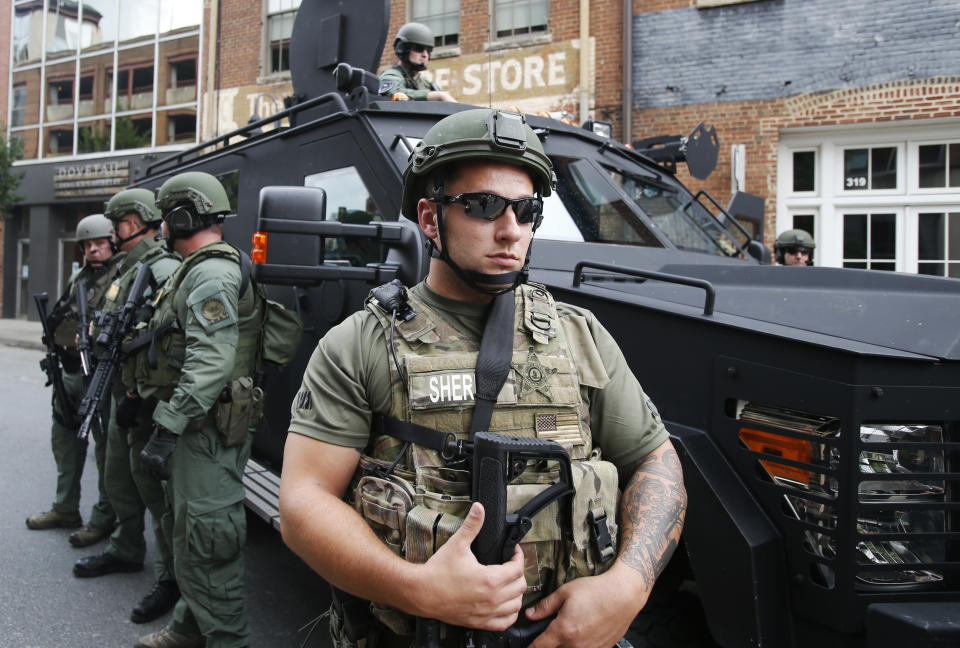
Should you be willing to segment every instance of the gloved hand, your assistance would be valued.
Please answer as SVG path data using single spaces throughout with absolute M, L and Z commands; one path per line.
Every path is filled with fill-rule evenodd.
M 170 478 L 169 460 L 176 446 L 178 436 L 162 426 L 155 424 L 150 438 L 140 453 L 140 458 L 146 472 L 154 478 L 162 480 Z
M 116 420 L 120 427 L 127 428 L 134 428 L 137 424 L 137 416 L 141 400 L 138 395 L 132 396 L 132 398 L 128 392 L 116 407 Z

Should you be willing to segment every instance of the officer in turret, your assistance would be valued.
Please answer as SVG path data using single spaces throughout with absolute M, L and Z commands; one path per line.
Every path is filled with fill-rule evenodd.
M 52 447 L 57 469 L 57 490 L 51 510 L 28 517 L 25 523 L 29 529 L 80 528 L 71 534 L 69 540 L 76 547 L 88 546 L 110 535 L 115 526 L 116 516 L 108 498 L 104 480 L 104 467 L 106 448 L 106 432 L 93 425 L 99 496 L 87 524 L 83 524 L 79 510 L 82 474 L 89 440 L 78 438 L 79 423 L 74 419 L 84 395 L 84 377 L 77 345 L 79 315 L 76 296 L 77 282 L 85 281 L 87 295 L 88 315 L 92 320 L 94 310 L 102 308 L 107 290 L 117 273 L 124 254 L 115 254 L 111 222 L 100 213 L 81 218 L 76 231 L 76 238 L 83 251 L 84 265 L 70 277 L 67 287 L 49 315 L 54 329 L 55 344 L 62 349 L 62 375 L 68 402 L 66 408 L 54 398 L 52 430 Z
M 175 576 L 181 594 L 169 626 L 139 639 L 138 648 L 235 648 L 249 645 L 249 632 L 244 603 L 243 552 L 246 530 L 242 477 L 252 443 L 251 430 L 262 412 L 262 391 L 255 384 L 264 303 L 250 278 L 250 260 L 223 240 L 223 221 L 231 209 L 225 189 L 212 174 L 188 171 L 169 178 L 158 190 L 156 204 L 161 211 L 167 244 L 184 259 L 154 299 L 155 310 L 146 330 L 152 343 L 137 353 L 135 375 L 139 397 L 157 400 L 151 416 L 153 432 L 139 455 L 146 472 L 166 481 L 168 506 L 162 525 L 174 554 Z
M 283 537 L 288 546 L 337 589 L 329 620 L 335 645 L 407 646 L 423 628 L 424 645 L 463 646 L 478 631 L 500 631 L 556 617 L 535 631 L 537 647 L 572 645 L 609 648 L 624 636 L 678 543 L 687 506 L 680 463 L 653 403 L 638 384 L 615 341 L 590 311 L 555 301 L 543 286 L 525 282 L 532 238 L 543 217 L 543 199 L 554 189 L 555 175 L 539 140 L 522 115 L 480 108 L 456 113 L 439 121 L 415 148 L 403 177 L 402 215 L 419 223 L 432 254 L 427 279 L 408 290 L 392 283 L 373 290 L 363 309 L 329 331 L 312 355 L 295 401 L 284 454 L 280 498 Z M 572 462 L 573 501 L 535 516 L 531 531 L 504 561 L 481 565 L 470 548 L 489 512 L 472 499 L 471 459 L 455 450 L 481 430 L 508 436 L 553 440 L 567 451 Z M 557 477 L 544 463 L 531 463 L 504 495 L 512 513 Z M 492 345 L 498 348 L 489 362 L 477 362 Z
M 74 574 L 79 577 L 95 577 L 116 572 L 142 569 L 146 546 L 144 535 L 144 514 L 147 509 L 151 511 L 155 540 L 154 570 L 157 584 L 134 608 L 130 619 L 135 623 L 146 623 L 169 611 L 179 598 L 179 590 L 175 582 L 172 553 L 159 525 L 165 509 L 162 483 L 144 472 L 139 455 L 151 432 L 151 415 L 157 400 L 139 398 L 132 375 L 132 362 L 127 362 L 127 380 L 132 383 L 130 390 L 125 389 L 121 369 L 116 373 L 113 389 L 114 411 L 109 420 L 105 475 L 107 491 L 119 522 L 104 553 L 81 558 L 74 566 Z M 141 188 L 131 188 L 118 193 L 107 202 L 105 216 L 112 221 L 117 244 L 127 255 L 119 267 L 119 273 L 107 292 L 104 310 L 111 311 L 121 307 L 126 300 L 140 265 L 150 266 L 153 286 L 160 287 L 181 263 L 179 257 L 165 248 L 156 238 L 162 219 L 152 191 Z
M 383 72 L 380 77 L 379 94 L 391 97 L 395 97 L 413 100 L 456 101 L 449 93 L 441 90 L 437 85 L 421 76 L 421 72 L 426 69 L 434 46 L 434 36 L 429 27 L 420 23 L 412 22 L 403 25 L 398 31 L 394 43 L 394 50 L 399 61 Z
M 777 237 L 774 248 L 777 265 L 796 266 L 813 266 L 813 256 L 816 244 L 812 236 L 803 229 L 791 229 L 783 232 Z

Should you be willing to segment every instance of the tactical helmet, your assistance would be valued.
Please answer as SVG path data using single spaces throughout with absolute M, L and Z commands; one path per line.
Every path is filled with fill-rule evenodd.
M 396 35 L 394 43 L 394 49 L 398 56 L 402 57 L 401 50 L 404 54 L 409 51 L 409 44 L 419 45 L 424 47 L 433 48 L 435 44 L 435 38 L 431 29 L 427 26 L 421 23 L 415 22 L 410 22 L 401 26 Z
M 143 188 L 131 188 L 115 194 L 105 205 L 105 216 L 112 221 L 118 221 L 128 213 L 135 212 L 145 224 L 159 224 L 162 219 L 161 210 L 157 208 L 153 192 Z
M 222 222 L 224 214 L 228 214 L 231 210 L 227 194 L 223 186 L 215 176 L 204 172 L 186 172 L 171 177 L 163 183 L 157 193 L 156 206 L 161 210 L 171 238 L 178 238 L 190 235 L 213 224 Z
M 810 249 L 810 256 L 806 265 L 813 265 L 813 251 L 815 250 L 816 244 L 812 236 L 804 230 L 800 229 L 791 229 L 783 232 L 777 237 L 774 247 L 775 255 L 777 263 L 784 265 L 784 249 L 790 247 L 801 247 Z
M 76 240 L 80 242 L 94 239 L 105 238 L 113 240 L 113 223 L 102 214 L 92 214 L 81 219 L 77 225 L 76 234 Z
M 556 183 L 551 163 L 538 137 L 521 114 L 492 109 L 470 109 L 447 116 L 432 127 L 413 151 L 403 175 L 402 214 L 414 222 L 418 221 L 417 204 L 422 197 L 438 201 L 445 181 L 440 169 L 454 163 L 477 161 L 510 164 L 520 167 L 530 175 L 535 191 L 542 196 L 549 196 Z M 511 290 L 526 279 L 532 244 L 528 247 L 525 261 L 522 270 L 498 274 L 488 274 L 462 268 L 453 261 L 446 239 L 442 204 L 437 202 L 436 214 L 438 234 L 441 245 L 439 249 L 432 240 L 428 243 L 431 256 L 445 262 L 464 283 L 481 293 L 497 295 Z M 538 217 L 533 226 L 535 231 L 540 221 Z M 433 184 L 428 190 L 427 183 L 432 180 Z
M 536 192 L 548 197 L 556 183 L 556 177 L 538 136 L 526 122 L 525 115 L 492 109 L 472 109 L 455 113 L 437 122 L 427 133 L 411 154 L 403 176 L 402 215 L 417 223 L 417 204 L 420 198 L 426 197 L 425 184 L 435 170 L 450 163 L 472 160 L 504 162 L 522 167 L 532 176 Z

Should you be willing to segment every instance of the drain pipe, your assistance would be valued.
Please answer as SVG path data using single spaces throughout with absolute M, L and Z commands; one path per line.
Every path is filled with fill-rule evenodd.
M 589 107 L 590 102 L 589 89 L 589 9 L 589 0 L 580 0 L 579 6 L 580 12 L 580 55 L 579 59 L 580 75 L 580 93 L 579 120 L 581 124 L 589 118 Z
M 622 81 L 622 143 L 627 144 L 632 143 L 632 114 L 633 110 L 632 101 L 632 50 L 633 46 L 632 29 L 633 20 L 632 11 L 632 0 L 623 0 L 622 4 L 623 10 L 622 22 L 623 26 Z

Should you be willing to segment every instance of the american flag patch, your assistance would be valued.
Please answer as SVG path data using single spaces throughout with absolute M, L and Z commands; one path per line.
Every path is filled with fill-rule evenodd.
M 537 437 L 553 440 L 567 447 L 578 445 L 582 445 L 583 441 L 580 431 L 578 416 L 576 413 L 561 413 L 559 414 L 543 414 L 535 416 L 535 427 Z

